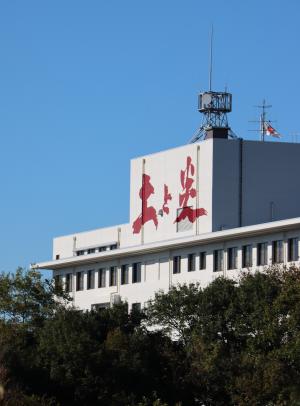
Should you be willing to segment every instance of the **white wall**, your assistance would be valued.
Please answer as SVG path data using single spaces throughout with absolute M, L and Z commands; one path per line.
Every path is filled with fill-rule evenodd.
M 272 242 L 276 240 L 284 240 L 284 263 L 288 262 L 287 249 L 287 242 L 289 238 L 300 237 L 300 229 L 287 231 L 267 233 L 251 237 L 227 240 L 205 244 L 195 244 L 194 246 L 169 250 L 164 252 L 127 257 L 113 261 L 103 261 L 93 265 L 88 265 L 56 271 L 55 270 L 54 275 L 64 275 L 68 273 L 73 273 L 73 291 L 74 305 L 82 309 L 90 309 L 93 304 L 110 302 L 112 294 L 119 294 L 122 300 L 128 302 L 130 309 L 132 304 L 137 302 L 145 306 L 150 299 L 154 298 L 155 294 L 158 290 L 168 291 L 171 285 L 186 283 L 194 283 L 199 282 L 202 287 L 204 287 L 217 277 L 224 276 L 237 279 L 241 273 L 242 269 L 242 246 L 248 244 L 252 245 L 252 260 L 253 266 L 251 270 L 262 269 L 256 266 L 257 250 L 257 243 L 262 242 L 268 242 L 268 264 L 272 264 Z M 233 270 L 227 270 L 227 249 L 231 247 L 238 247 L 238 260 L 237 269 Z M 222 272 L 213 272 L 213 251 L 220 249 L 224 251 L 224 266 Z M 132 283 L 132 264 L 135 262 L 142 262 L 142 268 L 141 282 L 137 283 Z M 118 266 L 118 281 L 117 286 L 109 287 L 109 268 L 112 266 Z M 129 283 L 125 285 L 120 285 L 120 273 L 122 264 L 129 264 Z M 84 271 L 84 291 L 75 291 L 76 283 L 75 276 L 78 271 Z M 106 268 L 106 288 L 98 288 L 98 274 L 97 272 L 99 268 Z M 87 291 L 87 271 L 92 269 L 96 272 L 95 279 L 95 288 Z M 173 258 L 176 254 L 181 256 L 181 273 L 177 274 L 173 274 Z M 188 263 L 187 258 L 190 253 L 196 254 L 196 264 L 195 271 L 188 272 L 187 265 Z M 199 252 L 206 251 L 206 269 L 202 270 L 199 269 Z M 300 253 L 299 240 L 298 242 L 298 250 Z
M 147 204 L 155 209 L 157 214 L 162 208 L 164 201 L 164 185 L 168 185 L 168 190 L 172 197 L 168 202 L 169 214 L 164 213 L 163 216 L 157 215 L 158 224 L 157 229 L 153 221 L 146 222 L 139 233 L 134 233 L 132 228 L 132 239 L 135 244 L 138 244 L 162 240 L 211 231 L 212 193 L 212 141 L 208 140 L 198 144 L 189 144 L 182 147 L 135 159 L 131 161 L 130 220 L 131 229 L 133 226 L 134 222 L 142 212 L 142 200 L 139 195 L 141 189 L 143 173 L 150 176 L 150 181 L 154 189 L 154 193 L 149 198 Z M 180 208 L 179 199 L 179 194 L 184 192 L 181 183 L 181 171 L 185 171 L 188 157 L 190 157 L 195 168 L 194 174 L 189 173 L 189 178 L 193 180 L 192 188 L 196 189 L 197 193 L 197 197 L 190 197 L 187 204 L 195 209 L 196 207 L 203 208 L 207 211 L 207 215 L 201 216 L 193 223 L 191 229 L 187 231 L 177 232 L 177 225 L 175 221 L 177 216 L 177 209 Z
M 295 144 L 247 141 L 242 141 L 242 156 L 241 152 L 241 140 L 211 139 L 131 160 L 130 203 L 130 223 L 56 238 L 53 243 L 53 260 L 58 254 L 61 259 L 73 256 L 73 238 L 76 237 L 76 249 L 79 249 L 118 242 L 121 248 L 210 232 L 225 229 L 300 216 L 300 151 L 300 144 Z M 194 223 L 189 223 L 191 227 L 188 231 L 177 231 L 176 217 L 178 208 L 180 208 L 179 195 L 184 192 L 181 184 L 180 173 L 185 170 L 188 156 L 195 168 L 195 173 L 189 175 L 192 181 L 192 188 L 196 188 L 196 196 L 189 198 L 187 205 L 205 209 L 207 214 L 199 217 Z M 142 184 L 143 173 L 150 176 L 150 182 L 154 189 L 147 202 L 148 207 L 152 207 L 156 212 L 158 224 L 157 229 L 152 220 L 145 223 L 137 234 L 133 232 L 133 223 L 142 213 L 142 200 L 139 195 Z M 166 203 L 170 214 L 159 215 L 164 203 L 164 184 L 173 198 Z M 240 225 L 240 205 L 241 203 L 242 222 Z M 271 220 L 271 207 L 274 216 Z

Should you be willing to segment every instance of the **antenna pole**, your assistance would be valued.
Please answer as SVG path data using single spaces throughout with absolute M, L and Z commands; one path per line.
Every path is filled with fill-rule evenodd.
M 271 121 L 268 120 L 267 122 L 266 117 L 266 109 L 272 107 L 272 105 L 267 105 L 265 100 L 264 98 L 261 105 L 257 105 L 254 107 L 257 107 L 261 109 L 261 113 L 260 116 L 259 121 L 255 121 L 253 122 L 258 122 L 260 125 L 259 130 L 252 130 L 260 132 L 261 136 L 261 141 L 265 141 L 266 132 L 268 131 L 266 129 L 267 125 L 265 125 Z
M 266 106 L 265 99 L 263 99 L 262 108 L 262 112 L 260 116 L 260 122 L 261 136 L 261 140 L 264 141 L 265 141 L 265 122 L 266 118 L 265 117 L 266 113 L 265 110 Z
M 209 70 L 209 91 L 213 90 L 212 89 L 212 74 L 213 56 L 213 25 L 211 25 L 210 42 L 210 56 L 209 61 L 210 59 Z

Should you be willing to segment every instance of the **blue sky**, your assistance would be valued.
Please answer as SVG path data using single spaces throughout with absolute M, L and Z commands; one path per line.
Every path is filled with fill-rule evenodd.
M 129 221 L 129 162 L 132 157 L 186 144 L 202 120 L 197 110 L 197 93 L 208 88 L 208 39 L 211 22 L 215 31 L 213 90 L 224 90 L 225 85 L 233 95 L 233 112 L 228 116 L 231 127 L 240 137 L 258 139 L 258 134 L 247 131 L 256 125 L 247 121 L 258 118 L 258 111 L 253 106 L 265 98 L 273 105 L 269 117 L 277 121 L 275 127 L 290 139 L 289 135 L 300 131 L 298 94 L 300 81 L 299 74 L 300 4 L 298 0 L 281 1 L 277 0 L 226 1 L 134 0 L 50 0 L 3 0 L 0 5 L 0 178 L 2 187 L 0 221 L 0 271 L 10 271 L 33 262 L 51 259 L 52 237 Z

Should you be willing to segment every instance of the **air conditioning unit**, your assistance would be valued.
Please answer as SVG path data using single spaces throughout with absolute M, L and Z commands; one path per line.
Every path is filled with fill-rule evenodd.
M 111 297 L 111 305 L 120 304 L 121 302 L 121 296 L 118 294 L 113 294 Z

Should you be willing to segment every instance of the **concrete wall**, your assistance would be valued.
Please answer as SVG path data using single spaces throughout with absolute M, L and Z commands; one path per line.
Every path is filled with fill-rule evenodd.
M 214 139 L 213 159 L 212 231 L 236 227 L 263 223 L 272 221 L 298 217 L 300 213 L 300 144 L 251 141 L 243 141 L 241 146 L 240 140 L 226 140 Z M 241 205 L 241 224 L 240 219 L 240 203 Z M 240 196 L 240 187 L 242 188 Z
M 300 215 L 300 144 L 244 141 L 243 166 L 243 208 L 242 225 L 247 225 L 296 217 Z M 274 202 L 273 217 L 271 217 L 271 203 Z
M 148 301 L 154 297 L 156 292 L 160 290 L 167 292 L 170 286 L 185 283 L 199 283 L 203 288 L 217 277 L 222 276 L 238 279 L 242 269 L 242 246 L 248 244 L 252 245 L 252 271 L 263 268 L 256 266 L 257 248 L 257 243 L 268 242 L 268 264 L 272 264 L 272 241 L 279 240 L 284 240 L 284 264 L 288 263 L 287 251 L 287 243 L 289 238 L 298 238 L 298 252 L 300 252 L 299 240 L 300 236 L 300 229 L 281 232 L 273 232 L 255 236 L 202 244 L 196 244 L 190 247 L 168 250 L 164 252 L 125 257 L 119 260 L 102 261 L 92 265 L 86 265 L 55 271 L 53 275 L 62 275 L 63 281 L 67 273 L 73 273 L 73 293 L 74 305 L 82 309 L 90 309 L 93 304 L 106 303 L 110 302 L 114 294 L 119 294 L 122 300 L 128 302 L 130 309 L 133 303 L 139 302 L 142 306 L 146 306 Z M 227 270 L 227 250 L 231 247 L 238 247 L 238 257 L 237 268 L 233 270 Z M 224 266 L 220 272 L 213 272 L 213 256 L 214 250 L 224 250 Z M 132 284 L 132 266 L 133 262 L 142 262 L 141 282 Z M 118 286 L 108 287 L 109 275 L 108 271 L 111 266 L 118 266 Z M 129 283 L 125 285 L 120 284 L 121 264 L 129 264 Z M 79 270 L 84 272 L 84 291 L 75 291 L 76 281 L 76 274 Z M 106 288 L 98 288 L 98 268 L 106 268 Z M 95 288 L 87 291 L 87 273 L 90 269 L 95 271 Z M 181 272 L 173 275 L 173 258 L 176 254 L 181 256 Z M 188 257 L 189 253 L 194 253 L 196 257 L 195 271 L 188 273 Z M 206 269 L 199 270 L 199 253 L 206 251 Z
M 54 239 L 53 250 L 53 258 L 59 255 L 61 259 L 73 256 L 74 238 L 76 236 L 76 249 L 118 242 L 120 247 L 126 247 L 194 235 L 231 228 L 300 216 L 300 148 L 300 144 L 213 139 L 200 142 L 131 160 L 130 203 L 130 222 L 127 224 L 65 236 Z M 176 222 L 178 211 L 183 205 L 190 206 L 194 210 L 203 208 L 206 214 L 198 217 L 192 222 L 187 219 L 181 222 Z M 143 181 L 143 174 L 148 176 L 148 190 L 141 192 Z M 185 203 L 180 202 L 180 195 L 189 194 Z M 165 201 L 165 186 L 172 198 Z M 133 226 L 140 220 L 141 224 L 138 230 Z M 187 159 L 191 164 L 187 175 Z M 144 215 L 142 218 L 142 199 L 144 202 Z M 187 179 L 192 184 L 187 188 Z M 145 213 L 149 209 L 149 219 Z M 191 165 L 195 168 L 192 174 Z
M 132 229 L 132 241 L 135 245 L 155 241 L 202 233 L 211 231 L 212 193 L 212 149 L 213 145 L 212 140 L 208 140 L 198 144 L 190 144 L 182 147 L 135 159 L 131 161 L 130 222 Z M 184 185 L 188 176 L 192 184 L 191 188 L 196 190 L 195 195 L 189 197 L 186 202 L 186 206 L 192 206 L 193 210 L 197 208 L 203 208 L 208 214 L 200 216 L 188 227 L 186 231 L 178 231 L 176 222 L 177 214 L 177 210 L 183 206 L 179 200 L 179 195 L 187 193 L 187 189 L 182 184 L 181 176 L 183 176 Z M 134 232 L 134 224 L 137 219 L 142 213 L 142 200 L 140 194 L 142 185 L 143 173 L 149 176 L 153 191 L 147 200 L 147 206 L 153 208 L 157 215 L 157 227 L 152 220 L 146 221 L 139 232 Z M 163 210 L 164 198 L 164 188 L 166 184 L 168 191 L 171 195 L 172 199 L 167 201 L 168 213 L 164 212 L 160 215 Z M 187 164 L 188 158 L 194 167 L 194 173 L 186 174 Z

